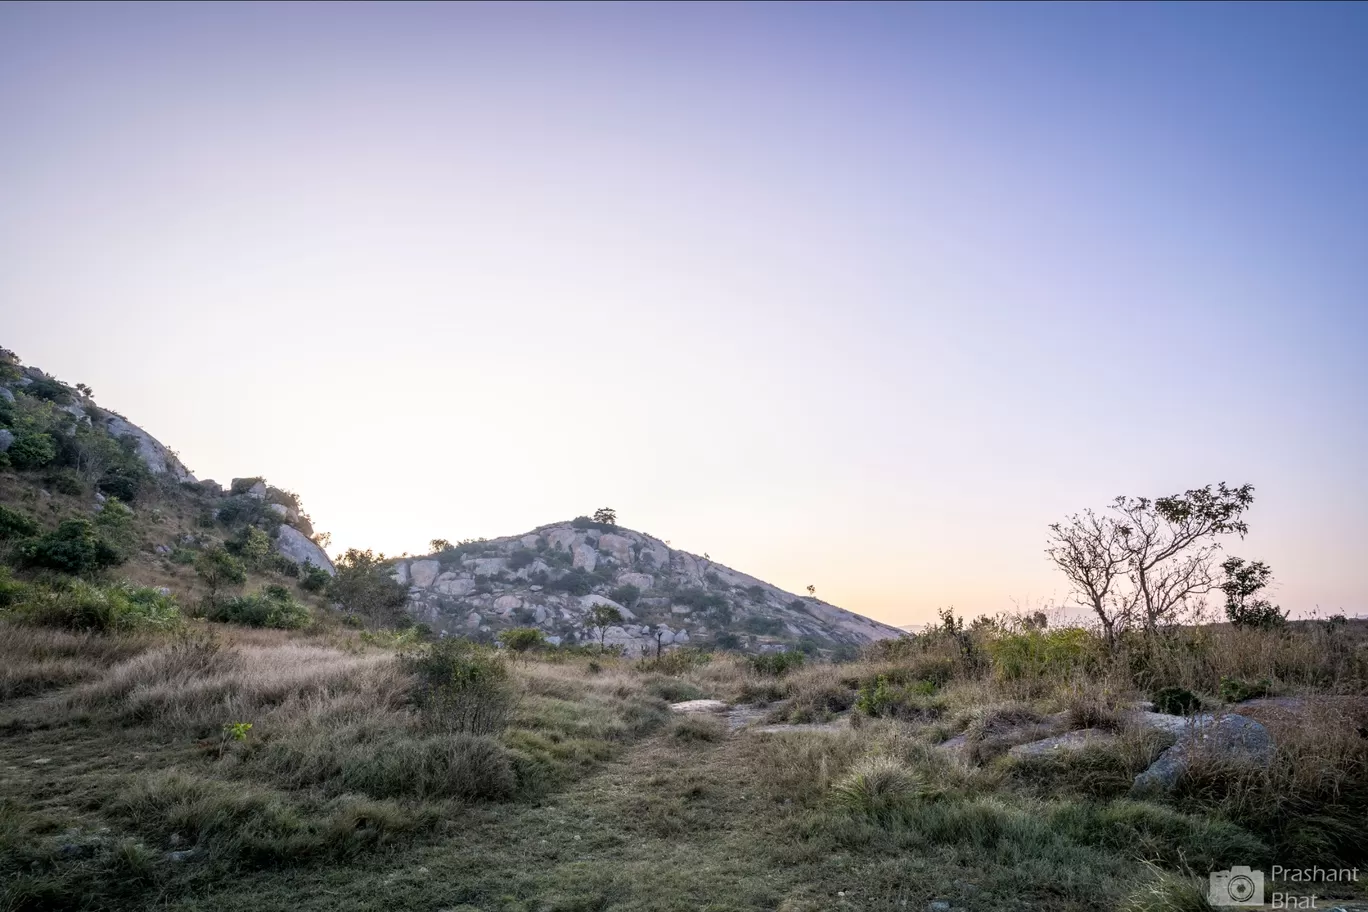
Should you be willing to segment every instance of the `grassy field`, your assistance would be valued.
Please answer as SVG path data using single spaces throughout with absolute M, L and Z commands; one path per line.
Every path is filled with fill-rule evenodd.
M 393 909 L 456 910 L 1201 909 L 1207 872 L 1234 864 L 1360 865 L 1368 848 L 1368 720 L 1355 717 L 1353 696 L 1366 692 L 1363 634 L 1351 625 L 1308 624 L 1278 632 L 1191 629 L 1109 656 L 1083 631 L 938 633 L 877 649 L 858 662 L 758 669 L 740 656 L 677 652 L 656 663 L 554 651 L 517 660 L 454 643 L 394 650 L 353 632 L 289 633 L 190 621 L 174 632 L 96 635 L 7 622 L 0 625 L 0 733 L 0 909 Z M 1195 765 L 1172 796 L 1148 802 L 1127 797 L 1131 781 L 1169 742 L 1127 722 L 1127 708 L 1162 684 L 1189 689 L 1214 708 L 1234 680 L 1281 695 L 1319 696 L 1290 713 L 1264 712 L 1277 749 L 1267 770 Z M 1117 737 L 1077 753 L 1041 758 L 1010 757 L 1012 744 L 1058 730 L 1113 729 Z M 739 728 L 724 715 L 671 715 L 667 704 L 703 696 L 746 707 Z M 1345 898 L 1367 900 L 1360 885 Z

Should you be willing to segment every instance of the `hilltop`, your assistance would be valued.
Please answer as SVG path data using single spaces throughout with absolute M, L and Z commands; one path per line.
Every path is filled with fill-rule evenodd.
M 827 649 L 858 646 L 901 635 L 901 631 L 811 597 L 803 597 L 699 555 L 672 548 L 666 541 L 621 526 L 583 518 L 546 525 L 521 535 L 462 543 L 423 557 L 399 560 L 393 564 L 394 579 L 409 586 L 408 610 L 418 620 L 443 633 L 490 637 L 512 626 L 537 626 L 555 643 L 600 640 L 593 613 L 599 605 L 617 610 L 623 619 L 602 631 L 603 644 L 623 646 L 631 656 L 671 646 L 702 642 L 761 651 L 790 648 Z

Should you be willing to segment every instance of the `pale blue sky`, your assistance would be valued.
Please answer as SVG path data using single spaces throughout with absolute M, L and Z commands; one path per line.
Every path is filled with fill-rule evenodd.
M 1255 483 L 1254 533 L 1233 552 L 1272 563 L 1289 608 L 1366 611 L 1368 416 L 1368 5 L 228 5 L 8 5 L 0 10 L 0 341 L 161 436 L 203 477 L 261 474 L 298 492 L 337 546 L 424 551 L 429 537 L 500 536 L 611 504 L 625 523 L 757 575 L 894 623 L 922 622 L 947 603 L 974 614 L 1065 594 L 1042 552 L 1047 523 L 1120 493 L 1158 495 L 1217 480 Z

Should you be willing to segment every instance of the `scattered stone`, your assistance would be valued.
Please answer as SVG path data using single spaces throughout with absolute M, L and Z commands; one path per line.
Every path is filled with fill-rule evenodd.
M 702 713 L 725 712 L 731 707 L 725 701 L 711 699 L 700 699 L 671 704 L 670 708 L 672 712 L 681 713 Z
M 1196 755 L 1206 753 L 1228 763 L 1261 766 L 1268 763 L 1272 755 L 1272 741 L 1267 729 L 1260 723 L 1239 714 L 1216 715 L 1205 713 L 1188 718 L 1189 724 L 1177 733 L 1178 741 L 1161 755 L 1151 766 L 1135 778 L 1131 794 L 1141 796 L 1165 793 L 1171 791 Z
M 1008 754 L 1015 757 L 1033 757 L 1080 750 L 1089 746 L 1114 741 L 1116 737 L 1114 733 L 1098 729 L 1083 729 L 1015 746 L 1008 750 Z
M 159 544 L 154 547 L 155 554 L 164 555 L 168 555 L 173 552 L 170 547 L 164 544 Z

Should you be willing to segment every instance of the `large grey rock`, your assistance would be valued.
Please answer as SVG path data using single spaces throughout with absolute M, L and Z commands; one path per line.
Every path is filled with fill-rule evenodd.
M 434 587 L 435 591 L 442 594 L 457 597 L 467 596 L 474 592 L 476 585 L 475 581 L 467 576 L 459 576 L 453 573 L 443 573 L 438 577 Z
M 392 578 L 397 582 L 403 585 L 407 586 L 409 582 L 408 567 L 408 563 L 402 561 L 393 566 Z
M 8 388 L 0 387 L 0 400 L 3 400 L 9 403 L 14 403 L 15 399 L 14 395 Z
M 548 531 L 545 536 L 549 546 L 553 549 L 571 549 L 575 543 L 584 541 L 584 534 L 572 528 L 557 528 Z
M 11 447 L 15 439 L 15 435 L 10 431 L 6 429 L 0 429 L 0 453 L 5 452 Z
M 598 556 L 597 551 L 587 543 L 581 543 L 574 546 L 572 550 L 573 560 L 573 567 L 592 573 L 596 567 Z
M 507 614 L 517 609 L 522 607 L 522 599 L 517 596 L 511 595 L 504 595 L 494 599 L 493 608 L 502 614 Z
M 412 562 L 409 567 L 410 580 L 412 585 L 424 589 L 431 587 L 441 571 L 441 564 L 438 560 L 426 559 Z
M 580 596 L 579 603 L 581 610 L 590 611 L 597 606 L 602 605 L 617 609 L 625 620 L 634 620 L 636 615 L 624 606 L 606 597 L 595 594 Z
M 631 547 L 632 541 L 625 536 L 609 533 L 600 536 L 597 545 L 599 549 L 612 555 L 617 561 L 625 566 L 630 566 L 632 558 Z
M 620 585 L 631 585 L 643 592 L 649 591 L 654 585 L 654 578 L 651 574 L 632 572 L 627 572 L 619 575 L 617 580 Z
M 129 437 L 133 439 L 136 453 L 140 459 L 153 474 L 169 473 L 179 481 L 196 481 L 195 477 L 186 468 L 175 454 L 145 431 L 115 414 L 107 417 L 106 426 L 108 433 L 117 438 Z
M 324 570 L 330 575 L 337 574 L 333 564 L 321 547 L 295 529 L 287 525 L 282 525 L 278 528 L 274 544 L 276 550 L 284 556 L 297 564 L 309 563 Z
M 1094 745 L 1107 743 L 1115 740 L 1116 734 L 1098 729 L 1083 729 L 1015 746 L 1009 749 L 1008 754 L 1015 757 L 1030 757 L 1054 755 L 1076 751 Z
M 1203 713 L 1191 717 L 1177 735 L 1178 741 L 1168 749 L 1147 769 L 1135 778 L 1131 793 L 1139 797 L 1170 792 L 1196 757 L 1208 757 L 1218 762 L 1241 765 L 1264 766 L 1271 760 L 1273 748 L 1271 737 L 1263 724 L 1237 714 L 1219 716 Z
M 508 562 L 506 558 L 477 558 L 466 562 L 467 566 L 471 567 L 476 576 L 491 576 L 500 574 L 507 568 Z

